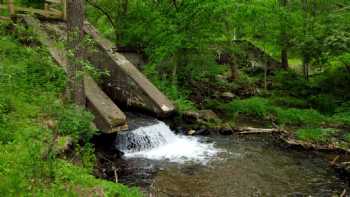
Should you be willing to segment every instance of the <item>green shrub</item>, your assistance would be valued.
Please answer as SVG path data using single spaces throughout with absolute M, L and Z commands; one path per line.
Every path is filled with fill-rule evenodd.
M 308 99 L 308 101 L 313 108 L 316 109 L 322 113 L 329 114 L 335 113 L 334 112 L 335 110 L 337 105 L 337 101 L 335 97 L 334 99 L 334 96 L 325 94 L 318 94 L 320 95 L 310 96 Z
M 192 110 L 196 110 L 195 104 L 191 101 L 188 99 L 189 91 L 185 90 L 185 88 L 172 83 L 170 79 L 166 78 L 160 78 L 158 73 L 157 73 L 155 65 L 152 64 L 147 66 L 144 71 L 145 75 L 151 80 L 154 85 L 158 87 L 161 91 L 173 101 L 176 107 L 176 108 L 180 113 L 185 111 Z
M 56 117 L 58 121 L 58 130 L 60 135 L 67 135 L 71 136 L 76 140 L 80 139 L 84 139 L 84 141 L 89 141 L 90 138 L 96 133 L 96 129 L 92 128 L 91 122 L 93 121 L 93 115 L 80 107 L 76 106 L 72 105 L 74 106 L 67 106 L 57 113 L 55 113 Z
M 233 115 L 242 114 L 253 117 L 265 120 L 274 120 L 279 124 L 304 126 L 305 125 L 320 125 L 328 121 L 327 117 L 321 114 L 318 111 L 311 109 L 284 108 L 275 106 L 268 99 L 259 97 L 251 97 L 251 98 L 240 100 L 235 100 L 227 104 L 223 104 L 220 108 L 231 116 Z
M 252 98 L 241 100 L 235 100 L 223 106 L 226 112 L 227 112 L 233 115 L 237 114 L 243 114 L 252 116 L 263 119 L 270 114 L 270 106 L 271 108 L 270 102 L 266 99 L 258 97 L 252 97 Z
M 275 115 L 276 119 L 279 124 L 294 125 L 304 126 L 308 125 L 313 126 L 311 125 L 317 126 L 322 124 L 326 122 L 327 118 L 315 110 L 311 109 L 299 109 L 293 108 L 285 109 L 277 107 L 273 108 Z
M 350 143 L 350 132 L 348 132 L 348 133 L 344 135 L 344 140 L 349 143 Z
M 286 71 L 278 71 L 275 75 L 273 79 L 273 89 L 278 90 L 295 97 L 300 97 L 304 98 L 308 96 L 309 95 L 311 90 L 310 85 L 303 77 L 294 71 L 293 70 L 290 70 Z
M 334 123 L 344 125 L 342 126 L 350 127 L 350 111 L 346 112 L 343 112 L 334 114 L 331 118 L 331 119 Z
M 296 135 L 296 136 L 298 139 L 306 141 L 324 143 L 329 141 L 331 136 L 335 133 L 337 132 L 337 130 L 329 128 L 323 129 L 325 128 L 303 128 L 305 129 L 301 129 L 297 130 Z
M 274 95 L 270 98 L 273 104 L 281 107 L 285 107 L 302 108 L 306 108 L 308 105 L 305 99 L 295 98 L 297 97 L 285 96 Z

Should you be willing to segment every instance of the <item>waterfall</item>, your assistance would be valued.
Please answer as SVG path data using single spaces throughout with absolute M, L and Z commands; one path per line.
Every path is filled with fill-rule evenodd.
M 168 160 L 172 162 L 176 162 L 183 163 L 189 161 L 205 163 L 209 161 L 209 159 L 217 154 L 219 150 L 215 148 L 213 143 L 207 143 L 201 142 L 199 137 L 176 135 L 171 130 L 164 122 L 156 121 L 150 125 L 142 126 L 133 130 L 118 135 L 116 141 L 116 148 L 125 153 L 125 157 L 130 158 L 144 158 L 156 160 Z

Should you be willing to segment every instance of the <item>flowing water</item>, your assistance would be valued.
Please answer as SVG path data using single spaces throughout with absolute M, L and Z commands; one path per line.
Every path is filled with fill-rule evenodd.
M 181 163 L 183 164 L 189 161 L 205 164 L 212 158 L 220 152 L 220 150 L 215 148 L 213 143 L 202 143 L 199 138 L 178 135 L 174 134 L 164 122 L 157 121 L 151 125 L 140 127 L 132 131 L 119 135 L 116 142 L 117 149 L 125 153 L 125 158 L 144 158 L 152 160 L 163 160 L 171 162 Z
M 350 191 L 348 185 L 344 180 L 337 177 L 335 173 L 328 165 L 326 161 L 312 154 L 290 150 L 282 150 L 267 138 L 255 137 L 215 136 L 209 138 L 175 135 L 165 123 L 158 121 L 152 121 L 148 124 L 145 124 L 117 137 L 116 144 L 117 148 L 126 153 L 118 165 L 122 168 L 119 173 L 119 181 L 131 186 L 138 186 L 151 196 L 216 196 L 220 197 L 249 196 L 327 196 L 338 195 L 345 190 Z

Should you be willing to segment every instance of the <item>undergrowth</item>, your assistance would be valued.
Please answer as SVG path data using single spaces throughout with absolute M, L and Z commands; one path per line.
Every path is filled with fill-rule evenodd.
M 298 129 L 296 132 L 296 137 L 301 140 L 317 143 L 320 142 L 325 143 L 330 141 L 330 137 L 335 133 L 338 131 L 336 129 L 328 128 L 305 128 L 303 129 Z
M 8 29 L 15 29 L 7 24 L 0 23 L 0 156 L 0 196 L 88 196 L 92 195 L 107 196 L 137 196 L 141 194 L 135 189 L 130 189 L 125 186 L 97 179 L 91 175 L 94 164 L 93 146 L 89 142 L 90 138 L 97 132 L 90 124 L 93 119 L 92 114 L 74 105 L 62 103 L 60 98 L 66 83 L 66 78 L 63 70 L 53 63 L 46 49 L 38 46 L 23 45 L 20 41 L 21 34 L 14 33 L 8 34 Z M 64 160 L 56 154 L 54 147 L 58 137 L 71 136 L 73 141 L 75 159 Z M 23 27 L 17 26 L 17 30 Z
M 221 106 L 219 107 L 229 115 L 229 116 L 234 117 L 240 114 L 248 115 L 255 118 L 273 121 L 281 125 L 291 125 L 308 126 L 315 125 L 319 126 L 329 121 L 327 117 L 312 109 L 285 108 L 280 107 L 273 104 L 269 99 L 260 97 L 251 97 L 251 98 L 240 100 L 235 100 Z

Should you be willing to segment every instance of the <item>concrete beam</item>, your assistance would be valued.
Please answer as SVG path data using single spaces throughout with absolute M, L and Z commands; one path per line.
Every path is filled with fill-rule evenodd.
M 94 50 L 88 54 L 88 60 L 97 67 L 102 69 L 106 69 L 110 72 L 110 76 L 105 79 L 104 82 L 103 87 L 106 93 L 115 101 L 124 105 L 149 111 L 160 117 L 165 117 L 172 113 L 175 109 L 174 105 L 169 100 L 166 96 L 162 93 L 122 54 L 112 51 L 115 45 L 110 41 L 102 37 L 98 31 L 88 22 L 86 20 L 84 27 L 84 31 L 93 38 L 97 50 Z
M 109 133 L 117 132 L 123 130 L 127 129 L 127 124 L 126 117 L 124 114 L 114 103 L 99 87 L 92 77 L 87 74 L 84 78 L 85 92 L 87 99 L 87 106 L 90 111 L 95 115 L 95 124 L 102 132 Z M 64 49 L 57 48 L 43 28 L 41 27 L 40 22 L 36 19 L 30 16 L 24 15 L 23 18 L 25 22 L 29 27 L 33 28 L 34 33 L 36 33 L 40 42 L 47 47 L 51 55 L 58 64 L 67 72 L 68 63 Z

